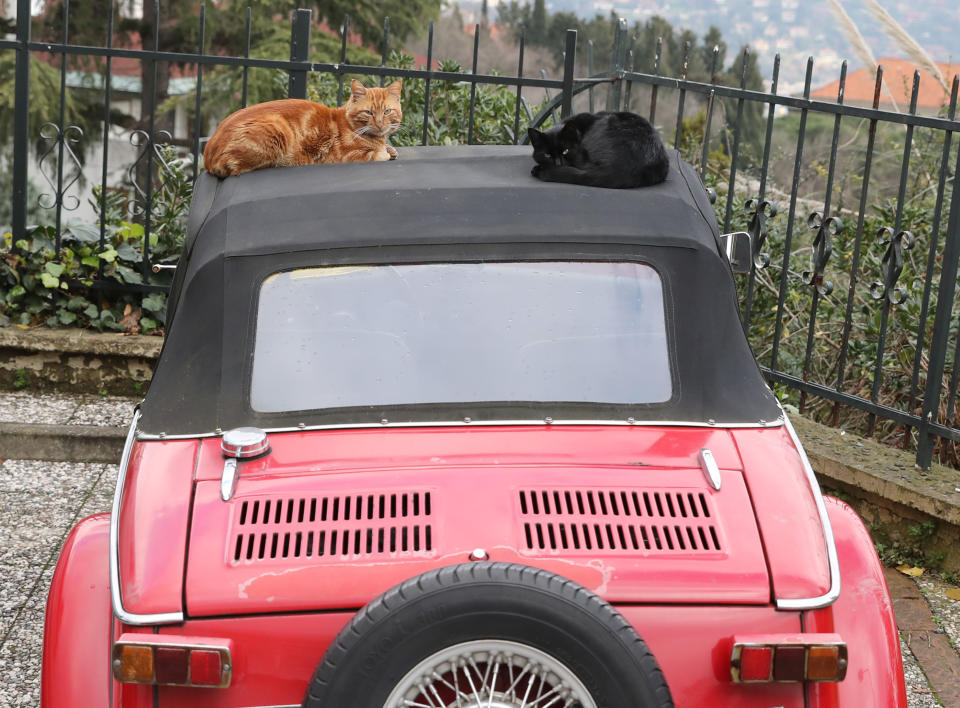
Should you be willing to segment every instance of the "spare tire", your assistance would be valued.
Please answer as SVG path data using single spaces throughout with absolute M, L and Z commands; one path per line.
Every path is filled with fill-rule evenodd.
M 479 705 L 500 708 L 549 705 L 558 708 L 665 708 L 674 706 L 668 687 L 653 654 L 627 621 L 611 605 L 578 584 L 550 572 L 518 564 L 478 562 L 446 567 L 422 574 L 391 589 L 360 610 L 329 647 L 314 674 L 304 699 L 303 708 L 399 708 L 412 705 L 437 706 Z

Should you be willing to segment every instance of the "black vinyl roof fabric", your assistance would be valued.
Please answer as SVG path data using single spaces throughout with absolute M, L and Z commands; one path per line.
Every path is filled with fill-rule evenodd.
M 400 422 L 463 420 L 575 419 L 579 420 L 624 419 L 753 424 L 777 419 L 780 410 L 758 371 L 740 326 L 733 280 L 726 259 L 720 254 L 717 225 L 705 191 L 693 169 L 672 153 L 668 179 L 660 185 L 627 191 L 542 182 L 529 175 L 533 164 L 529 147 L 458 146 L 401 149 L 398 161 L 261 170 L 223 180 L 203 173 L 196 183 L 186 243 L 168 304 L 168 328 L 164 349 L 143 407 L 142 432 L 186 436 L 246 425 L 272 428 L 303 425 L 375 423 L 382 418 Z M 664 282 L 675 369 L 673 399 L 665 404 L 641 407 L 544 404 L 490 403 L 467 409 L 454 405 L 421 409 L 316 411 L 263 414 L 250 409 L 248 393 L 258 290 L 264 277 L 283 270 L 322 265 L 545 259 L 640 260 L 654 265 Z
M 530 176 L 530 147 L 457 147 L 416 148 L 402 151 L 400 159 L 392 162 L 317 166 L 263 170 L 220 181 L 206 221 L 226 218 L 225 256 L 233 256 L 326 248 L 504 241 L 569 240 L 600 240 L 612 243 L 650 243 L 716 249 L 713 218 L 697 176 L 675 158 L 667 181 L 657 186 L 632 190 L 603 189 L 544 183 Z

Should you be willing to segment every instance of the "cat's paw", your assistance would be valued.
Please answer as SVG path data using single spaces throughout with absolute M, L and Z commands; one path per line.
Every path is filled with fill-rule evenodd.
M 531 175 L 538 178 L 540 177 L 542 170 L 542 165 L 536 163 L 531 170 Z
M 392 160 L 398 159 L 398 153 L 395 147 L 386 144 L 385 148 L 389 156 L 389 159 Z

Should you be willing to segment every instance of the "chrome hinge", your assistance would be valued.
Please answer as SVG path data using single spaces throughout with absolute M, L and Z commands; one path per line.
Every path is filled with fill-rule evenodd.
M 238 461 L 234 458 L 229 458 L 225 460 L 221 480 L 220 491 L 222 500 L 227 501 L 231 499 L 236 490 L 239 477 L 238 468 Z
M 699 453 L 699 457 L 700 465 L 708 481 L 713 489 L 719 491 L 721 487 L 722 482 L 719 468 L 711 451 L 707 448 L 702 448 Z

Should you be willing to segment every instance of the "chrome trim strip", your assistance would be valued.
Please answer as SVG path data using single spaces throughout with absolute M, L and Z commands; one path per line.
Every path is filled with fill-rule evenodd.
M 737 423 L 689 421 L 607 420 L 570 420 L 552 419 L 548 422 L 541 420 L 502 420 L 480 421 L 472 419 L 468 422 L 464 421 L 441 421 L 333 424 L 308 426 L 296 426 L 266 429 L 267 434 L 323 430 L 339 430 L 385 428 L 440 427 L 485 427 L 563 425 L 572 426 L 672 427 L 684 427 L 730 429 L 760 429 L 781 427 L 784 422 L 783 417 L 773 421 L 766 421 L 755 423 Z M 222 437 L 223 432 L 215 432 L 169 435 L 165 433 L 151 434 L 141 432 L 137 434 L 137 439 L 146 441 L 165 440 L 178 440 Z
M 115 617 L 123 623 L 134 626 L 178 623 L 184 621 L 182 612 L 147 614 L 138 614 L 127 612 L 123 606 L 120 586 L 119 565 L 119 523 L 120 507 L 124 489 L 129 462 L 139 420 L 141 415 L 139 406 L 137 406 L 125 440 L 112 507 L 110 525 L 109 554 L 110 583 L 112 606 Z
M 776 599 L 776 607 L 780 610 L 812 610 L 827 607 L 838 599 L 841 588 L 841 581 L 838 557 L 832 528 L 820 488 L 809 460 L 795 431 L 784 411 L 783 418 L 785 427 L 800 455 L 817 508 L 820 518 L 826 545 L 831 583 L 829 590 L 825 594 L 818 597 L 799 599 Z
M 699 453 L 700 466 L 712 488 L 717 491 L 721 490 L 722 481 L 720 471 L 711 450 L 707 448 L 702 448 Z

